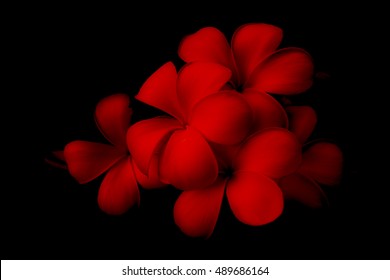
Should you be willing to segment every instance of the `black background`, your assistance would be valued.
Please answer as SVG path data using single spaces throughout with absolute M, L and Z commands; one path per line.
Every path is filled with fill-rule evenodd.
M 366 58 L 362 55 L 368 32 L 362 28 L 361 18 L 336 6 L 330 7 L 324 2 L 312 7 L 284 6 L 280 3 L 277 8 L 255 7 L 241 3 L 211 11 L 204 7 L 197 13 L 190 5 L 199 7 L 200 3 L 188 3 L 169 12 L 168 3 L 161 9 L 151 3 L 149 8 L 92 6 L 88 7 L 45 7 L 49 12 L 34 6 L 33 13 L 27 6 L 10 21 L 12 71 L 17 74 L 7 95 L 11 101 L 4 101 L 10 111 L 4 119 L 8 132 L 5 138 L 12 144 L 5 146 L 5 153 L 11 155 L 2 188 L 2 259 L 369 259 L 388 258 L 387 206 L 378 202 L 384 196 L 386 186 L 375 181 L 371 171 L 377 171 L 371 147 L 374 130 L 371 118 L 377 112 L 371 105 L 360 69 L 365 68 Z M 214 234 L 207 240 L 186 237 L 173 223 L 172 210 L 178 192 L 172 189 L 141 192 L 141 206 L 120 217 L 107 216 L 99 210 L 96 200 L 101 178 L 85 185 L 80 185 L 64 171 L 45 164 L 44 159 L 51 151 L 59 149 L 72 140 L 105 141 L 95 126 L 93 118 L 94 107 L 101 98 L 113 93 L 122 92 L 134 96 L 148 76 L 170 59 L 179 67 L 182 63 L 177 55 L 177 47 L 182 37 L 206 26 L 216 26 L 230 39 L 236 27 L 249 22 L 264 22 L 277 25 L 285 31 L 282 46 L 295 46 L 304 48 L 314 57 L 315 71 L 330 74 L 327 80 L 316 79 L 313 88 L 307 93 L 294 99 L 299 104 L 309 104 L 317 110 L 319 122 L 312 138 L 329 138 L 339 144 L 345 154 L 344 176 L 338 189 L 329 190 L 331 207 L 320 210 L 312 210 L 289 202 L 283 215 L 274 223 L 261 227 L 246 226 L 235 220 L 225 200 Z M 132 99 L 135 115 L 133 121 L 154 115 L 158 112 Z M 13 25 L 19 25 L 18 29 L 12 30 Z

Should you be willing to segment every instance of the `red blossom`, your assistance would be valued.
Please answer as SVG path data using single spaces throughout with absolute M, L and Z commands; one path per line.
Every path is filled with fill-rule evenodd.
M 267 93 L 289 95 L 297 94 L 305 91 L 312 85 L 313 65 L 310 55 L 302 49 L 293 47 L 276 50 L 282 39 L 282 30 L 276 26 L 260 23 L 243 25 L 237 29 L 232 39 L 231 48 L 224 35 L 217 29 L 213 27 L 205 27 L 193 34 L 186 36 L 180 44 L 178 52 L 180 57 L 186 62 L 200 61 L 217 63 L 230 69 L 232 73 L 231 79 L 225 88 L 232 88 L 242 93 L 252 109 L 254 116 L 254 125 L 253 132 L 269 127 L 287 127 L 287 118 L 285 110 L 275 99 L 267 95 Z M 272 114 L 273 118 L 263 117 Z
M 127 133 L 127 143 L 131 154 L 142 172 L 147 175 L 151 159 L 156 154 L 159 158 L 159 172 L 161 180 L 183 190 L 204 188 L 212 184 L 218 176 L 218 169 L 217 160 L 208 142 L 223 144 L 236 144 L 242 141 L 250 131 L 253 118 L 251 110 L 244 97 L 234 91 L 220 90 L 230 79 L 231 71 L 225 67 L 214 63 L 199 62 L 186 65 L 177 73 L 173 64 L 169 62 L 156 71 L 144 84 L 136 97 L 138 100 L 162 110 L 170 115 L 141 121 L 132 126 Z
M 151 175 L 147 178 L 138 172 L 127 150 L 126 139 L 126 133 L 131 121 L 132 110 L 129 106 L 129 97 L 124 94 L 116 94 L 107 97 L 101 100 L 96 107 L 95 114 L 95 118 L 97 126 L 105 137 L 112 144 L 107 144 L 84 141 L 73 141 L 66 145 L 64 149 L 64 158 L 70 173 L 78 182 L 82 184 L 87 183 L 106 172 L 107 172 L 101 184 L 98 195 L 98 205 L 105 213 L 117 215 L 125 212 L 134 205 L 139 203 L 139 193 L 137 182 L 138 181 L 146 188 L 155 188 L 163 186 L 158 180 L 156 171 L 151 164 Z
M 302 163 L 296 172 L 287 176 L 281 178 L 278 183 L 282 190 L 286 199 L 292 199 L 314 208 L 320 207 L 327 203 L 327 198 L 320 185 L 333 186 L 338 184 L 341 178 L 343 161 L 343 155 L 339 147 L 335 144 L 324 141 L 315 141 L 317 142 L 305 144 Z M 305 143 L 313 131 L 317 120 L 315 111 L 311 107 L 305 106 L 289 106 L 287 109 L 290 120 L 290 125 L 289 129 L 294 132 L 302 144 Z
M 301 146 L 294 135 L 285 129 L 277 128 L 269 128 L 255 134 L 239 146 L 218 146 L 217 155 L 223 152 L 222 157 L 225 158 L 226 168 L 222 168 L 218 178 L 211 187 L 202 189 L 185 191 L 179 196 L 174 208 L 174 214 L 175 222 L 184 233 L 190 236 L 198 236 L 209 237 L 212 233 L 216 224 L 225 190 L 230 207 L 237 219 L 246 224 L 255 226 L 262 225 L 272 222 L 283 212 L 283 194 L 275 181 L 282 177 L 292 173 L 297 169 L 301 161 Z
M 180 44 L 178 52 L 180 57 L 186 62 L 202 61 L 218 63 L 230 69 L 233 74 L 229 84 L 234 88 L 244 92 L 248 89 L 275 94 L 291 95 L 300 93 L 306 90 L 312 85 L 313 67 L 312 59 L 308 53 L 302 49 L 298 48 L 286 48 L 277 50 L 283 36 L 282 30 L 275 26 L 262 23 L 245 24 L 237 29 L 232 38 L 230 47 L 224 35 L 217 29 L 213 27 L 206 27 L 201 29 L 195 33 L 185 37 Z
M 318 208 L 327 203 L 327 198 L 320 185 L 331 186 L 337 185 L 340 181 L 342 170 L 343 156 L 339 147 L 332 143 L 322 141 L 311 145 L 304 151 L 302 164 L 296 172 L 280 179 L 279 184 L 283 192 L 286 199 L 293 199 L 313 208 Z

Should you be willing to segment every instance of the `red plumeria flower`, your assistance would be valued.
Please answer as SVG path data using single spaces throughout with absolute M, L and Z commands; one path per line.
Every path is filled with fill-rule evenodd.
M 260 23 L 258 24 L 246 24 L 237 29 L 232 39 L 231 48 L 224 35 L 217 29 L 213 27 L 208 27 L 201 29 L 197 32 L 184 38 L 179 47 L 179 55 L 185 62 L 204 61 L 217 63 L 229 68 L 233 74 L 227 88 L 232 88 L 242 93 L 252 109 L 254 116 L 253 133 L 267 127 L 288 127 L 288 121 L 285 111 L 278 101 L 266 93 L 290 95 L 300 93 L 306 90 L 312 85 L 313 65 L 311 57 L 303 49 L 295 48 L 287 48 L 276 50 L 282 39 L 282 30 L 275 26 Z M 276 117 L 268 118 L 269 113 Z
M 220 91 L 221 87 L 227 83 L 231 76 L 231 71 L 225 67 L 214 63 L 199 62 L 187 64 L 177 73 L 174 65 L 169 62 L 156 71 L 144 84 L 136 97 L 138 100 L 162 110 L 170 115 L 141 121 L 129 128 L 127 136 L 127 143 L 134 160 L 144 174 L 148 174 L 148 170 L 152 157 L 157 155 L 159 159 L 159 174 L 161 180 L 183 190 L 207 187 L 215 181 L 218 175 L 218 168 L 217 161 L 208 141 L 220 144 L 237 144 L 245 138 L 250 130 L 253 118 L 251 109 L 244 98 L 236 92 L 231 90 Z
M 341 178 L 343 162 L 343 155 L 339 147 L 332 143 L 324 141 L 317 141 L 315 142 L 306 144 L 304 148 L 302 164 L 296 172 L 288 175 L 280 179 L 278 183 L 282 190 L 286 199 L 292 199 L 300 202 L 308 206 L 315 208 L 321 207 L 327 200 L 326 196 L 319 184 L 330 186 L 334 186 L 338 184 Z M 288 111 L 290 122 L 290 129 L 298 138 L 302 144 L 306 142 L 314 129 L 317 120 L 315 111 L 311 107 L 305 106 L 289 106 L 286 110 Z
M 130 101 L 128 96 L 124 94 L 115 94 L 102 99 L 98 104 L 95 111 L 95 118 L 97 126 L 105 137 L 112 144 L 107 144 L 84 141 L 74 141 L 67 144 L 64 150 L 64 158 L 70 173 L 79 183 L 83 184 L 89 182 L 108 171 L 101 184 L 98 195 L 98 205 L 105 213 L 117 215 L 125 212 L 134 205 L 140 203 L 139 190 L 137 184 L 137 180 L 144 188 L 157 188 L 164 185 L 158 180 L 156 160 L 154 160 L 150 167 L 149 178 L 141 173 L 133 162 L 128 152 L 126 142 L 126 133 L 129 126 L 132 114 L 132 110 L 129 106 Z
M 230 82 L 230 86 L 240 91 L 244 92 L 248 89 L 275 94 L 291 95 L 300 93 L 306 90 L 312 85 L 313 65 L 310 55 L 302 49 L 298 48 L 285 48 L 277 50 L 283 36 L 282 30 L 276 26 L 260 23 L 247 24 L 238 28 L 232 38 L 230 47 L 224 35 L 217 29 L 213 27 L 202 28 L 197 32 L 184 38 L 179 47 L 179 55 L 185 62 L 204 61 L 218 63 L 230 69 L 233 74 Z
M 273 221 L 282 213 L 284 203 L 282 192 L 275 181 L 282 177 L 292 173 L 297 169 L 301 161 L 301 146 L 294 134 L 285 129 L 279 128 L 268 128 L 249 137 L 238 149 L 233 146 L 219 146 L 220 150 L 225 149 L 224 157 L 230 166 L 222 170 L 218 178 L 212 186 L 203 189 L 183 191 L 177 200 L 174 207 L 174 218 L 176 223 L 185 234 L 194 237 L 208 237 L 212 234 L 218 218 L 223 197 L 226 189 L 227 199 L 233 212 L 237 219 L 246 224 L 254 226 L 264 225 Z

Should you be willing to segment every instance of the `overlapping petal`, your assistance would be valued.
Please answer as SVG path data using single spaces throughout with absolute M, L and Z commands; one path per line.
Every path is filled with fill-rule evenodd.
M 316 113 L 312 107 L 306 106 L 289 106 L 286 108 L 289 118 L 289 130 L 293 132 L 301 143 L 304 144 L 312 133 L 314 129 L 317 122 L 317 117 Z
M 267 93 L 251 89 L 247 89 L 243 92 L 243 96 L 252 109 L 253 117 L 253 131 L 256 132 L 266 128 L 274 127 L 278 127 L 287 128 L 288 120 L 286 112 L 280 103 Z
M 150 163 L 149 168 L 148 175 L 146 175 L 140 171 L 137 165 L 136 165 L 133 160 L 133 168 L 135 176 L 137 181 L 143 188 L 148 189 L 152 189 L 161 188 L 165 186 L 167 184 L 162 183 L 159 178 L 158 161 L 158 156 L 155 155 L 151 160 Z
M 293 173 L 280 179 L 278 184 L 281 189 L 283 193 L 285 198 L 298 201 L 303 204 L 312 208 L 319 208 L 326 204 L 327 204 L 327 199 L 325 194 L 319 185 L 313 180 L 301 174 L 297 173 Z
M 108 214 L 115 215 L 119 215 L 124 213 L 131 207 L 139 203 L 139 192 L 137 182 L 133 172 L 130 158 L 126 157 L 117 163 L 109 170 L 105 176 L 99 189 L 98 198 L 98 204 L 101 210 L 102 210 Z
M 309 147 L 303 154 L 303 159 L 301 167 L 299 168 L 299 172 L 317 181 L 318 183 L 330 186 L 338 184 L 341 178 L 343 161 L 343 156 L 342 152 L 338 146 L 332 143 L 326 142 L 319 142 Z
M 244 143 L 238 153 L 234 163 L 235 167 L 235 170 L 244 171 L 249 171 L 265 175 L 274 178 L 279 178 L 294 172 L 299 166 L 301 162 L 301 145 L 293 134 L 286 129 L 278 128 L 269 128 L 255 134 Z
M 185 65 L 179 72 L 177 83 L 177 96 L 182 110 L 188 117 L 195 105 L 206 96 L 213 94 L 220 90 L 224 84 L 228 82 L 231 76 L 231 71 L 227 68 L 218 64 L 209 62 L 197 62 Z
M 180 189 L 184 190 L 197 189 L 207 187 L 213 183 L 216 179 L 218 174 L 218 166 L 214 155 L 210 147 L 204 138 L 200 134 L 200 133 L 188 126 L 186 129 L 175 131 L 171 136 L 160 158 L 160 178 L 162 182 L 171 184 Z
M 226 180 L 218 178 L 213 185 L 207 188 L 194 190 L 185 191 L 181 193 L 176 202 L 174 208 L 174 218 L 175 222 L 182 231 L 189 236 L 196 237 L 208 237 L 212 234 L 218 218 L 221 206 L 225 188 Z
M 128 148 L 133 159 L 141 171 L 146 175 L 148 174 L 150 162 L 153 156 L 166 142 L 171 134 L 176 130 L 182 128 L 182 125 L 175 119 L 168 117 L 157 117 L 141 121 L 133 125 L 128 129 L 127 136 L 127 142 Z
M 106 171 L 118 161 L 122 158 L 126 156 L 126 153 L 110 145 L 85 141 L 72 141 L 64 147 L 64 154 L 65 160 L 71 175 L 81 184 L 86 183 L 94 179 Z
M 159 68 L 156 72 L 151 75 L 143 85 L 135 98 L 149 105 L 159 109 L 171 115 L 179 120 L 183 120 L 183 114 L 178 103 L 176 88 L 177 74 L 176 69 L 172 62 L 168 62 Z
M 236 30 L 232 38 L 232 48 L 240 77 L 241 83 L 244 84 L 257 65 L 265 58 L 275 51 L 279 45 L 282 39 L 283 33 L 281 29 L 272 25 L 261 23 L 257 23 L 253 24 L 247 24 L 240 27 Z
M 96 123 L 101 132 L 106 138 L 108 140 L 119 149 L 126 150 L 126 133 L 128 128 L 130 124 L 131 116 L 133 112 L 129 106 L 130 102 L 129 96 L 125 94 L 115 94 L 107 97 L 101 100 L 97 105 L 95 111 L 95 117 Z
M 302 49 L 298 48 L 287 48 L 278 50 L 268 57 L 254 69 L 245 86 L 245 88 L 254 88 L 261 91 L 266 91 L 267 93 L 291 95 L 301 93 L 308 89 L 312 85 L 313 67 L 312 59 L 308 53 Z
M 212 62 L 220 64 L 232 70 L 232 72 L 234 68 L 234 64 L 232 58 L 231 50 L 225 36 L 217 29 L 213 27 L 205 27 L 196 32 L 185 37 L 180 44 L 178 52 L 179 56 L 187 63 L 191 62 L 200 61 Z
M 227 184 L 226 192 L 230 207 L 237 219 L 246 224 L 254 226 L 264 225 L 273 221 L 278 217 L 279 217 L 283 210 L 283 195 L 277 184 L 269 178 L 265 176 L 251 172 L 236 172 Z
M 244 98 L 238 93 L 232 90 L 228 91 L 222 91 L 208 96 L 200 101 L 194 108 L 189 121 L 190 125 L 198 130 L 210 141 L 221 144 L 232 145 L 239 143 L 248 135 L 252 125 L 253 118 L 251 109 Z

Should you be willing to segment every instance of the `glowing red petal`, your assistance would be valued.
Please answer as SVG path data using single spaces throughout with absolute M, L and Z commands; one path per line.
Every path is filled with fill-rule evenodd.
M 158 152 L 161 147 L 168 139 L 168 138 L 173 131 L 182 127 L 178 121 L 169 117 L 157 117 L 155 118 L 149 119 L 141 121 L 133 125 L 128 129 L 127 136 L 127 142 L 128 148 L 133 159 L 139 168 L 145 175 L 148 174 L 149 169 L 149 165 L 153 155 Z
M 292 173 L 297 170 L 301 162 L 301 146 L 296 138 L 292 133 L 285 129 L 279 128 L 269 128 L 255 134 L 244 143 L 237 155 L 235 162 L 235 170 L 249 171 L 261 174 L 266 175 L 272 178 L 278 178 Z
M 102 99 L 97 105 L 95 111 L 95 119 L 98 127 L 104 136 L 113 144 L 119 148 L 126 150 L 126 133 L 130 123 L 132 112 L 133 112 L 131 108 L 129 108 L 130 102 L 129 96 L 125 94 L 115 94 Z
M 232 91 L 222 91 L 211 95 L 201 100 L 194 108 L 189 121 L 190 125 L 198 130 L 210 141 L 221 144 L 233 145 L 242 141 L 247 135 L 252 125 L 252 112 L 245 99 L 241 94 L 231 90 Z
M 306 150 L 303 154 L 303 160 L 299 172 L 315 180 L 321 184 L 332 186 L 338 184 L 341 178 L 343 161 L 343 156 L 342 152 L 338 146 L 332 143 L 324 142 L 320 142 L 313 145 Z
M 315 208 L 319 208 L 326 204 L 327 204 L 327 199 L 325 194 L 317 183 L 313 180 L 305 176 L 298 173 L 294 173 L 284 177 L 280 179 L 278 184 L 282 191 L 286 199 L 295 200 L 309 207 Z
M 163 182 L 169 183 L 180 189 L 185 190 L 204 188 L 212 184 L 218 176 L 218 168 L 216 159 L 210 147 L 204 138 L 195 130 L 188 127 L 186 128 L 188 129 L 175 131 L 171 136 L 160 158 L 160 177 Z
M 243 92 L 243 96 L 252 109 L 253 115 L 253 131 L 256 132 L 266 128 L 273 127 L 279 127 L 286 128 L 287 126 L 288 120 L 286 112 L 280 103 L 267 93 L 258 91 L 252 89 L 248 89 Z
M 185 191 L 178 197 L 174 207 L 174 220 L 178 227 L 186 234 L 192 237 L 208 237 L 212 234 L 218 218 L 225 188 L 226 180 L 218 178 L 214 184 L 204 189 Z
M 312 107 L 306 106 L 289 106 L 286 108 L 289 118 L 289 130 L 293 132 L 297 137 L 299 141 L 303 144 L 305 143 L 313 131 L 317 122 L 317 118 L 316 113 Z
M 105 176 L 99 189 L 98 198 L 98 204 L 101 210 L 108 214 L 115 215 L 119 215 L 124 213 L 131 207 L 139 203 L 139 191 L 132 168 L 130 159 L 126 157 L 112 167 Z
M 215 93 L 221 89 L 221 87 L 229 81 L 232 72 L 227 68 L 218 64 L 205 62 L 195 62 L 186 65 L 181 69 L 178 75 L 177 91 L 179 103 L 181 104 L 183 111 L 186 115 L 188 117 L 194 106 L 205 97 Z
M 308 53 L 301 49 L 297 48 L 286 48 L 278 51 L 271 55 L 258 65 L 251 75 L 245 87 L 248 88 L 253 88 L 265 91 L 269 93 L 290 95 L 291 94 L 297 94 L 305 91 L 312 85 L 313 67 L 312 59 Z
M 70 173 L 80 184 L 86 183 L 96 178 L 107 170 L 120 159 L 127 154 L 110 145 L 85 141 L 73 141 L 66 145 L 64 151 L 64 156 Z
M 166 186 L 166 184 L 162 183 L 159 178 L 158 173 L 158 157 L 154 156 L 151 161 L 149 167 L 148 176 L 147 176 L 140 171 L 137 165 L 136 165 L 133 160 L 133 167 L 135 176 L 137 181 L 143 188 L 147 189 L 151 189 L 160 188 Z
M 175 66 L 170 61 L 162 66 L 148 78 L 141 88 L 139 92 L 135 98 L 151 106 L 158 108 L 176 118 L 180 120 L 184 117 L 183 116 L 178 103 L 176 89 L 177 74 Z
M 262 175 L 250 172 L 236 172 L 227 184 L 226 192 L 229 203 L 232 210 L 237 219 L 246 224 L 254 226 L 264 225 L 273 221 L 280 216 L 283 210 L 283 195 L 280 189 L 274 181 L 267 177 Z
M 234 71 L 234 64 L 232 60 L 232 56 L 230 47 L 224 35 L 217 29 L 213 27 L 205 27 L 196 32 L 185 37 L 180 44 L 178 52 L 179 55 L 186 63 L 198 61 L 213 62 L 224 66 Z
M 279 45 L 282 39 L 283 33 L 281 29 L 272 25 L 260 23 L 256 24 L 246 24 L 237 29 L 232 39 L 232 47 L 238 69 L 241 79 L 241 83 L 245 83 L 257 65 L 265 58 L 273 52 L 274 52 Z

